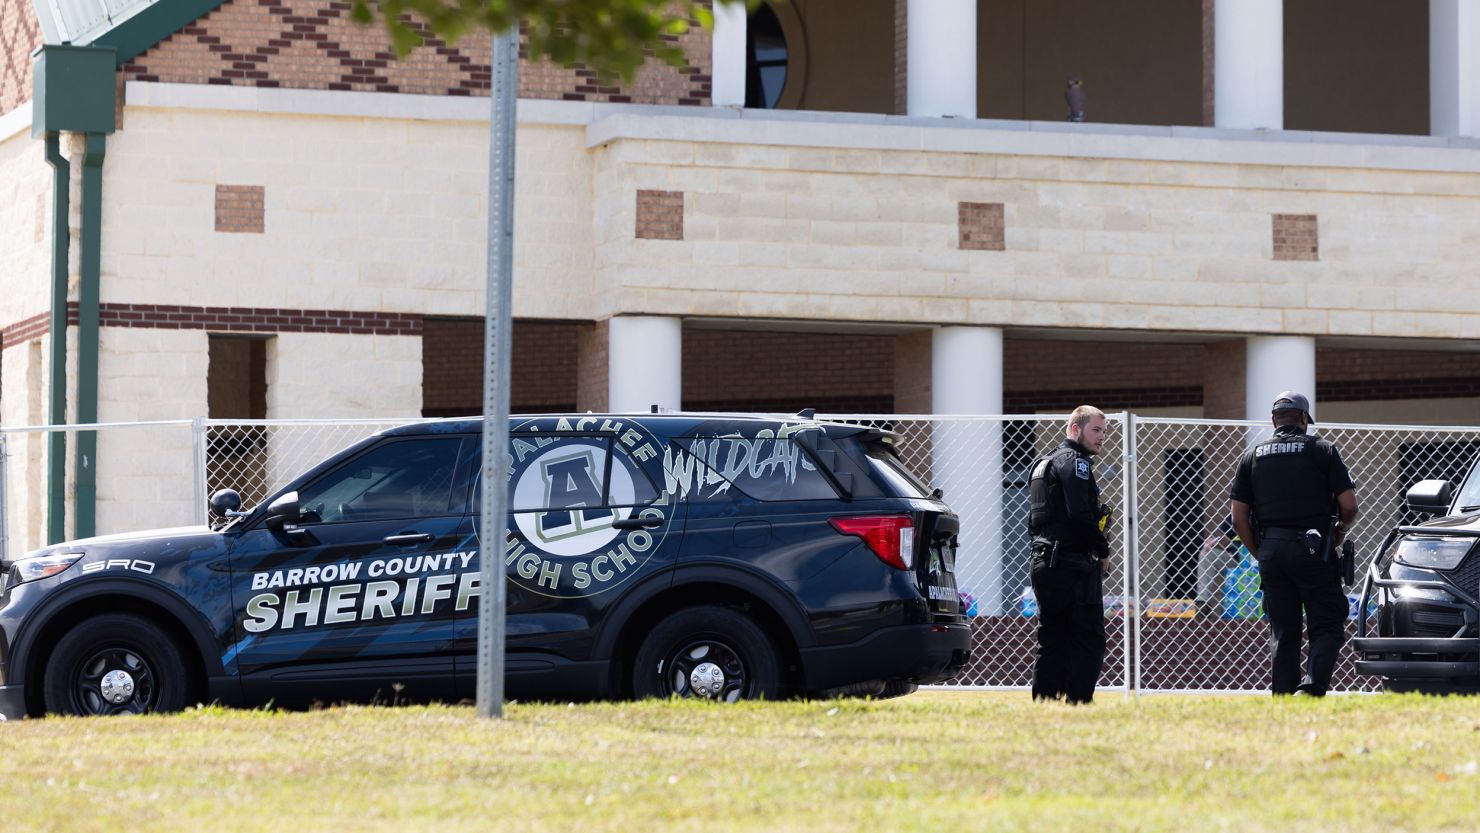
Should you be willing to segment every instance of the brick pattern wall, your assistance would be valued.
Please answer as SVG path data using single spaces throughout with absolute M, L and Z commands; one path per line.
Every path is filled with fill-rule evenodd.
M 907 79 L 908 55 L 907 45 L 908 39 L 908 0 L 895 0 L 894 5 L 894 114 L 899 115 L 907 115 L 908 94 Z
M 9 348 L 43 336 L 49 332 L 49 312 L 43 312 L 6 326 L 0 329 L 0 348 Z
M 323 310 L 306 310 L 228 307 L 202 307 L 144 304 L 102 303 L 100 307 L 100 326 L 107 327 L 168 329 L 264 334 L 281 333 L 318 333 L 368 335 L 421 335 L 423 327 L 423 316 L 416 314 Z M 49 333 L 49 313 L 42 312 L 1 328 L 0 343 L 9 348 Z M 68 324 L 75 327 L 78 322 L 78 302 L 68 302 Z
M 959 202 L 958 207 L 959 248 L 963 250 L 1005 251 L 1004 203 L 987 203 Z
M 428 417 L 478 415 L 483 412 L 485 360 L 484 323 L 482 318 L 426 318 L 423 327 L 423 415 Z M 515 321 L 513 330 L 510 395 L 511 410 L 516 413 L 565 412 L 576 410 L 578 324 L 529 321 Z
M 122 70 L 126 80 L 465 96 L 487 96 L 491 81 L 491 38 L 484 32 L 472 32 L 454 45 L 432 37 L 404 59 L 397 62 L 381 27 L 360 27 L 349 20 L 350 3 L 333 0 L 231 0 L 130 61 Z M 598 85 L 591 70 L 524 61 L 520 74 L 519 97 L 610 102 L 700 105 L 710 102 L 711 45 L 709 33 L 694 25 L 688 33 L 670 38 L 688 54 L 692 65 L 678 70 L 650 58 L 627 88 Z
M 42 36 L 31 0 L 0 0 L 0 114 L 7 113 L 32 98 L 32 64 L 30 53 L 42 43 Z
M 932 371 L 933 331 L 925 331 L 895 336 L 894 386 L 894 409 L 900 413 L 930 413 L 932 404 Z
M 1201 89 L 1202 111 L 1202 126 L 1214 126 L 1214 77 L 1215 57 L 1214 0 L 1202 0 L 1202 24 L 1201 28 L 1202 48 L 1202 80 Z
M 636 207 L 635 236 L 641 239 L 683 240 L 683 214 L 684 194 L 678 191 L 638 190 L 636 197 Z
M 578 358 L 576 403 L 578 411 L 602 412 L 609 409 L 609 322 L 604 320 L 580 325 L 577 332 L 577 354 Z
M 479 318 L 458 319 L 428 318 L 423 321 L 423 392 L 422 415 L 432 417 L 481 414 L 483 399 L 484 331 L 483 320 Z
M 894 410 L 894 340 L 893 336 L 685 329 L 683 336 L 683 407 L 698 410 L 756 410 L 792 412 L 808 407 L 831 412 L 889 412 Z
M 688 106 L 709 105 L 712 94 L 712 35 L 692 21 L 689 31 L 681 35 L 665 35 L 662 40 L 681 48 L 690 62 L 687 66 L 676 69 L 651 58 L 637 71 L 630 85 L 602 84 L 593 71 L 580 67 L 568 69 L 546 61 L 535 63 L 524 60 L 520 68 L 520 97 L 624 103 L 670 104 Z
M 1244 339 L 1234 339 L 1227 341 L 1207 344 L 1203 350 L 1203 417 L 1211 419 L 1242 419 L 1246 417 L 1245 400 L 1247 345 Z
M 1317 214 L 1273 214 L 1272 218 L 1273 240 L 1273 256 L 1275 260 L 1292 261 L 1318 261 L 1318 225 Z
M 1480 354 L 1452 352 L 1336 350 L 1317 350 L 1317 401 L 1352 401 L 1376 399 L 1440 398 L 1480 396 Z
M 263 234 L 265 226 L 265 190 L 263 186 L 218 185 L 215 191 L 215 231 L 222 232 Z
M 1155 407 L 1198 406 L 1202 401 L 1202 344 L 1186 344 L 1063 341 L 1008 339 L 1004 340 L 1004 410 L 1009 413 L 1066 410 L 1081 404 L 1091 404 L 1106 410 L 1116 410 Z
M 261 333 L 316 333 L 370 335 L 421 335 L 423 318 L 418 314 L 349 311 L 226 307 L 198 307 L 167 305 L 105 303 L 100 305 L 100 325 L 106 327 L 206 330 L 218 332 Z M 69 303 L 69 325 L 76 325 L 76 303 Z

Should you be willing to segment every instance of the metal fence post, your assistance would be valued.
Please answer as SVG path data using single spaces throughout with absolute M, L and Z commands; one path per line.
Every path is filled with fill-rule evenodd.
M 207 463 L 206 418 L 197 416 L 191 423 L 192 436 L 193 468 L 194 483 L 193 520 L 194 525 L 203 525 L 207 524 L 206 509 L 206 467 Z
M 1123 652 L 1124 670 L 1127 688 L 1127 697 L 1138 696 L 1140 687 L 1139 640 L 1140 605 L 1139 546 L 1134 523 L 1138 510 L 1139 479 L 1137 465 L 1136 418 L 1133 413 L 1125 412 L 1124 435 L 1122 454 L 1122 463 L 1124 486 L 1124 506 L 1121 515 L 1122 549 L 1125 559 L 1122 581 L 1122 612 L 1125 644 Z
M 4 434 L 0 434 L 0 561 L 8 558 L 9 551 L 8 528 L 8 500 L 9 496 L 7 470 L 7 456 L 6 439 Z

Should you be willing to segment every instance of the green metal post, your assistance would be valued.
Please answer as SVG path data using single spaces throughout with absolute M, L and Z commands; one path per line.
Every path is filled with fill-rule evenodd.
M 45 138 L 46 159 L 53 169 L 52 280 L 50 327 L 50 395 L 48 419 L 52 426 L 66 424 L 67 358 L 67 316 L 70 192 L 70 163 L 60 152 L 59 134 L 49 132 Z M 66 433 L 56 429 L 47 436 L 47 543 L 57 543 L 65 539 L 65 489 Z
M 81 246 L 78 325 L 79 333 L 77 420 L 80 424 L 97 423 L 99 340 L 99 310 L 101 243 L 102 170 L 106 149 L 106 134 L 86 133 L 82 180 Z M 85 431 L 78 434 L 75 467 L 76 500 L 74 518 L 74 534 L 81 539 L 95 535 L 96 505 L 96 431 Z

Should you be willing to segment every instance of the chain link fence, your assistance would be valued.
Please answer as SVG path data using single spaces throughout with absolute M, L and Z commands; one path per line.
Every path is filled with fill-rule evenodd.
M 1268 424 L 1110 415 L 1109 434 L 1095 468 L 1104 498 L 1113 508 L 1110 575 L 1104 580 L 1108 646 L 1101 687 L 1136 691 L 1268 691 L 1268 628 L 1263 616 L 1256 568 L 1243 548 L 1225 533 L 1229 490 L 1237 460 L 1247 446 L 1270 435 Z M 1035 649 L 1036 605 L 1028 582 L 1028 476 L 1033 463 L 1063 439 L 1063 416 L 970 416 L 836 415 L 819 417 L 896 431 L 901 458 L 925 481 L 939 487 L 962 521 L 957 563 L 957 582 L 974 628 L 973 662 L 949 685 L 974 688 L 1024 688 L 1029 685 Z M 97 435 L 97 534 L 206 523 L 206 496 L 220 487 L 238 489 L 247 507 L 256 504 L 311 466 L 346 446 L 407 420 L 199 420 L 86 426 Z M 1362 513 L 1349 535 L 1357 547 L 1359 580 L 1391 527 L 1415 521 L 1402 501 L 1407 488 L 1423 478 L 1459 480 L 1480 451 L 1480 428 L 1320 424 L 1317 432 L 1339 446 L 1357 484 Z M 39 546 L 46 540 L 48 438 L 59 431 L 67 438 L 66 493 L 70 502 L 79 426 L 0 428 L 0 545 L 9 557 Z M 1333 691 L 1374 691 L 1380 681 L 1355 674 L 1348 647 L 1337 666 Z M 1352 587 L 1350 630 L 1357 625 L 1359 588 Z
M 205 497 L 222 488 L 236 489 L 241 496 L 244 508 L 255 505 L 322 460 L 359 441 L 383 430 L 408 423 L 412 420 L 323 420 L 301 421 L 271 420 L 232 421 L 203 420 L 196 429 L 205 449 L 202 458 Z M 199 501 L 204 512 L 205 498 Z M 206 521 L 203 514 L 197 522 Z

